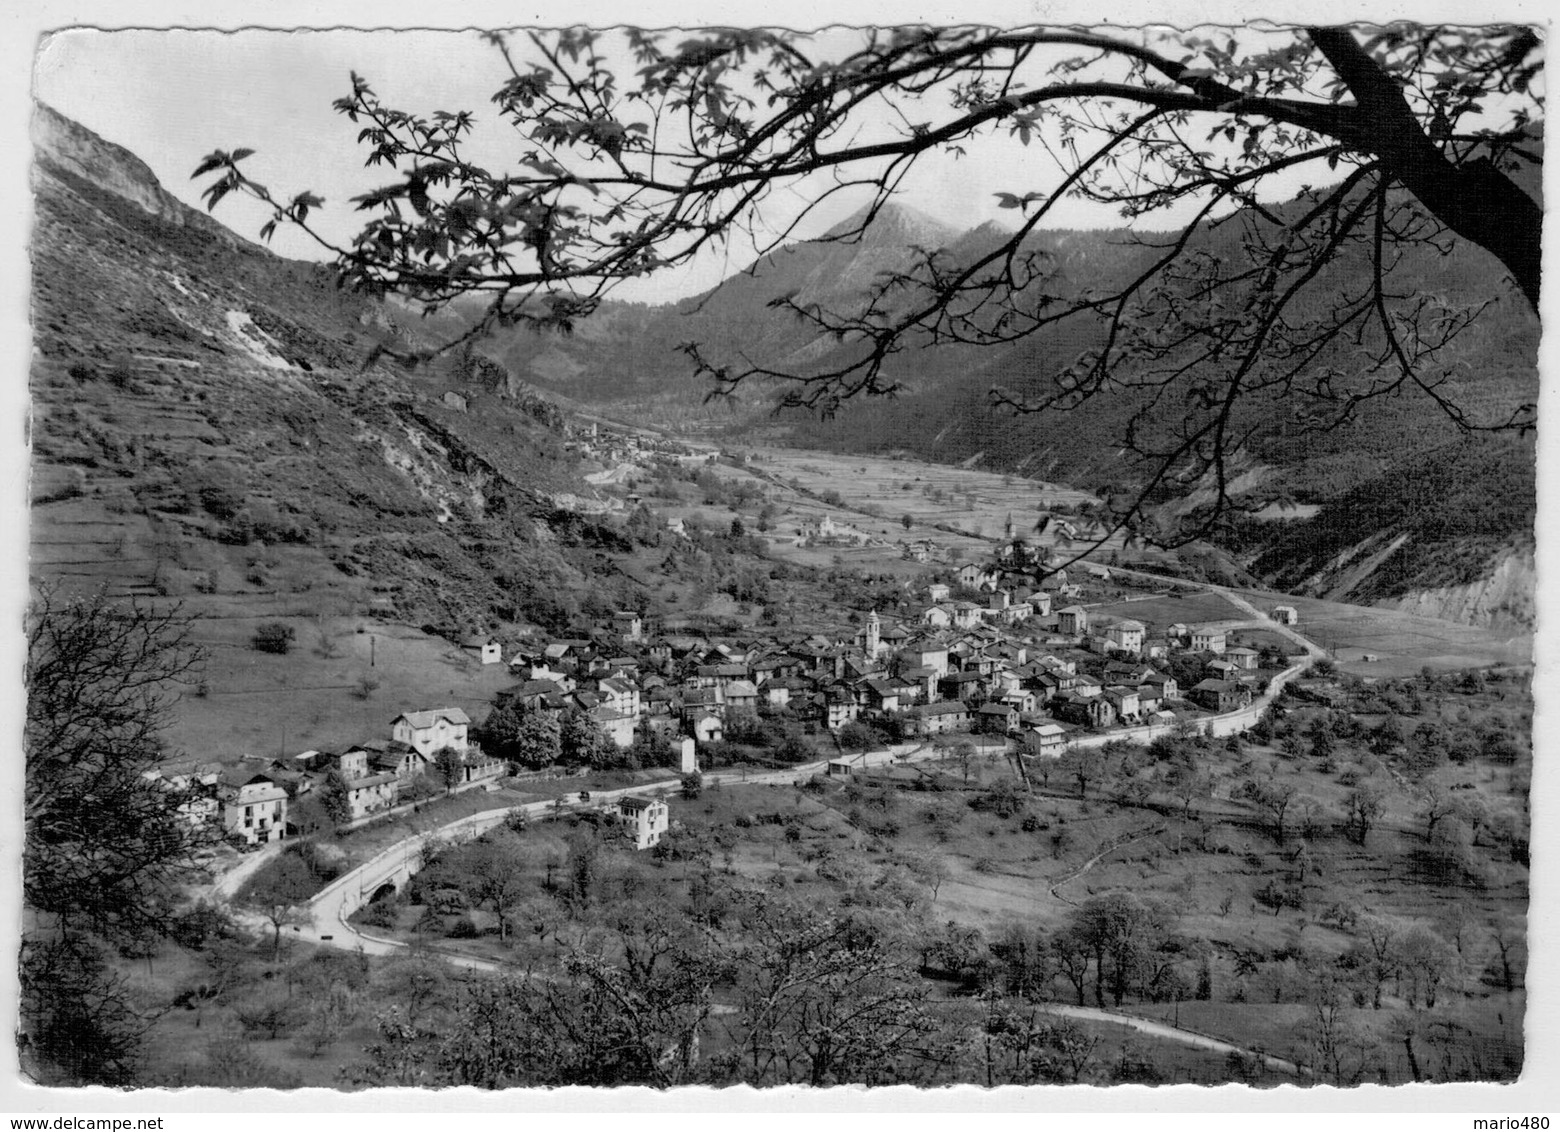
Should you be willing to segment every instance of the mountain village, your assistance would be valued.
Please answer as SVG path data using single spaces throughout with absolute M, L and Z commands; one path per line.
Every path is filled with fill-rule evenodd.
M 167 190 L 142 158 L 41 104 L 35 121 L 27 774 L 19 1054 L 25 1073 L 46 1085 L 237 1089 L 616 1086 L 1287 1085 L 1516 1080 L 1523 1072 L 1533 723 L 1532 458 L 1519 439 L 1452 438 L 1384 396 L 1347 429 L 1307 431 L 1283 399 L 1265 410 L 1228 527 L 1185 544 L 1159 537 L 1201 513 L 1201 480 L 1133 517 L 1141 487 L 1101 406 L 1028 421 L 992 412 L 990 382 L 1048 373 L 1066 342 L 1045 336 L 971 360 L 959 344 L 906 353 L 907 394 L 854 417 L 771 416 L 758 399 L 707 405 L 709 379 L 677 345 L 692 335 L 759 356 L 833 364 L 837 343 L 773 314 L 918 265 L 940 243 L 958 263 L 1009 237 L 999 225 L 956 231 L 895 205 L 855 239 L 802 240 L 686 303 L 605 301 L 578 335 L 505 325 L 467 339 L 478 311 L 341 288 L 332 270 L 253 244 Z M 1488 401 L 1535 397 L 1537 322 L 1526 308 L 1489 314 L 1457 364 L 1490 370 Z M 1058 266 L 1063 291 L 1137 271 L 1108 232 L 1039 232 L 1034 259 Z M 1496 284 L 1470 272 L 1476 302 Z
M 913 738 L 948 749 L 962 736 L 996 737 L 1019 761 L 1056 760 L 1085 737 L 1094 745 L 1115 738 L 1144 742 L 1182 727 L 1213 733 L 1212 723 L 1246 709 L 1282 671 L 1291 674 L 1310 660 L 1304 639 L 1288 629 L 1298 618 L 1292 605 L 1275 605 L 1267 616 L 1293 639 L 1288 653 L 1268 641 L 1260 649 L 1241 645 L 1241 629 L 1261 629 L 1256 622 L 1164 623 L 1092 612 L 1079 601 L 1085 587 L 1046 565 L 1047 555 L 1016 538 L 1010 535 L 990 561 L 964 563 L 927 587 L 919 616 L 886 621 L 874 610 L 842 634 L 743 638 L 656 631 L 635 611 L 623 611 L 572 636 L 510 644 L 494 636 L 470 636 L 461 646 L 480 666 L 505 665 L 517 681 L 496 694 L 493 707 L 558 724 L 567 713 L 588 723 L 607 755 L 595 759 L 599 766 L 638 767 L 637 744 L 661 751 L 668 767 L 686 775 L 710 764 L 701 753 L 721 746 L 728 735 L 784 720 L 802 726 L 816 745 L 803 750 L 834 751 L 828 773 L 845 776 L 870 747 Z M 484 751 L 471 718 L 459 707 L 423 705 L 392 718 L 388 735 L 370 736 L 335 753 L 309 750 L 277 757 L 166 763 L 149 774 L 194 796 L 185 805 L 191 821 L 218 823 L 229 843 L 248 848 L 300 832 L 288 819 L 288 804 L 339 779 L 338 827 L 345 833 L 428 794 L 431 780 L 450 793 L 564 772 L 562 767 L 522 766 Z M 1110 582 L 1110 570 L 1091 564 L 1074 568 L 1093 583 Z M 1068 604 L 1053 611 L 1053 592 L 1036 588 L 1042 576 Z M 1198 677 L 1184 685 L 1171 670 Z

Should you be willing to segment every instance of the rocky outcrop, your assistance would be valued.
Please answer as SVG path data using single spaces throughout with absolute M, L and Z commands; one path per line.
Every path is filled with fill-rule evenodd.
M 50 163 L 136 205 L 145 212 L 172 226 L 195 228 L 234 247 L 252 251 L 259 249 L 216 221 L 184 205 L 164 189 L 149 166 L 131 152 L 107 140 L 42 103 L 36 103 L 31 130 L 37 161 Z
M 1533 551 L 1515 549 L 1499 555 L 1484 578 L 1473 583 L 1413 591 L 1400 597 L 1378 600 L 1375 605 L 1416 615 L 1495 629 L 1531 631 L 1534 625 L 1534 594 L 1536 582 Z

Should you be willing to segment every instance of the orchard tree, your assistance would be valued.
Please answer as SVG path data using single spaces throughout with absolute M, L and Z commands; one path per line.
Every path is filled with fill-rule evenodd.
M 869 752 L 876 743 L 877 738 L 872 729 L 864 723 L 852 721 L 841 727 L 837 734 L 837 738 L 842 751 L 849 752 L 853 751 L 863 755 Z
M 702 793 L 703 787 L 703 776 L 697 769 L 683 775 L 681 779 L 680 791 L 683 799 L 691 801 L 698 799 Z
M 904 945 L 884 923 L 815 902 L 789 901 L 757 891 L 739 893 L 736 912 L 743 930 L 741 942 L 731 953 L 736 985 L 736 1012 L 726 1020 L 730 1053 L 722 1061 L 731 1081 L 756 1086 L 797 1083 L 819 1088 L 844 1083 L 883 1084 L 922 1083 L 950 1053 L 926 1007 L 926 990 Z
M 1366 781 L 1354 789 L 1345 798 L 1346 813 L 1343 832 L 1356 844 L 1363 845 L 1366 839 L 1385 809 L 1385 799 L 1382 789 Z
M 327 774 L 318 794 L 319 803 L 329 819 L 338 824 L 345 824 L 353 818 L 350 796 L 350 787 L 347 780 L 338 767 L 333 767 Z
M 475 905 L 489 904 L 498 924 L 500 942 L 509 939 L 515 909 L 532 887 L 526 872 L 528 863 L 521 840 L 512 832 L 501 830 L 478 842 L 464 858 L 465 888 Z
M 793 294 L 774 301 L 838 346 L 801 370 L 685 345 L 690 364 L 723 393 L 754 381 L 778 387 L 781 404 L 831 411 L 850 397 L 897 392 L 907 372 L 899 356 L 924 345 L 1006 343 L 1048 333 L 1076 348 L 1025 388 L 992 390 L 995 403 L 1020 412 L 1073 408 L 1106 394 L 1134 391 L 1119 440 L 1138 461 L 1135 490 L 1114 507 L 1119 525 L 1158 490 L 1205 482 L 1216 503 L 1155 537 L 1175 542 L 1204 532 L 1227 500 L 1256 405 L 1278 399 L 1296 406 L 1304 432 L 1338 429 L 1366 403 L 1404 393 L 1427 398 L 1463 429 L 1529 428 L 1533 404 L 1456 389 L 1450 347 L 1495 302 L 1535 315 L 1539 292 L 1542 207 L 1525 185 L 1538 183 L 1543 50 L 1534 28 L 1389 26 L 1207 31 L 906 26 L 795 33 L 758 28 L 655 33 L 632 29 L 487 33 L 508 74 L 491 101 L 520 154 L 515 168 L 487 169 L 468 156 L 477 116 L 468 111 L 409 112 L 388 106 L 361 75 L 334 107 L 357 126 L 368 164 L 388 169 L 385 185 L 354 200 L 366 222 L 351 242 L 334 242 L 310 220 L 323 203 L 313 192 L 275 193 L 246 174 L 251 150 L 214 151 L 197 166 L 211 208 L 232 192 L 259 198 L 273 213 L 261 233 L 297 224 L 333 255 L 344 282 L 375 292 L 397 291 L 433 310 L 475 295 L 485 311 L 448 349 L 460 349 L 499 325 L 569 330 L 618 282 L 689 263 L 741 231 L 770 251 L 837 193 L 867 199 L 867 209 L 827 238 L 854 241 L 913 172 L 981 150 L 1024 172 L 989 186 L 1017 227 L 962 255 L 920 247 L 911 266 L 879 275 L 863 299 L 832 310 Z M 1069 282 L 1034 240 L 1065 201 L 1082 199 L 1114 209 L 1133 227 L 1134 257 L 1125 272 L 1085 288 Z M 1500 274 L 1500 284 L 1463 304 L 1419 283 L 1419 269 L 1461 245 Z
M 1337 1087 L 1354 1086 L 1363 1074 L 1371 1045 L 1350 1018 L 1351 994 L 1352 989 L 1337 970 L 1322 965 L 1319 969 L 1308 970 L 1305 999 L 1306 1014 L 1300 1028 L 1321 1079 Z
M 1298 787 L 1271 777 L 1264 780 L 1250 779 L 1231 795 L 1235 799 L 1247 801 L 1261 813 L 1268 823 L 1275 840 L 1282 843 L 1286 837 L 1285 820 L 1288 811 L 1298 794 Z
M 465 764 L 462 752 L 451 746 L 446 745 L 434 752 L 433 763 L 434 769 L 444 784 L 446 794 L 450 793 L 463 781 Z
M 1173 926 L 1174 915 L 1166 905 L 1152 900 L 1146 901 L 1130 893 L 1115 892 L 1090 898 L 1075 911 L 1069 929 L 1087 943 L 1092 952 L 1095 965 L 1094 991 L 1097 1005 L 1104 1007 L 1107 986 L 1115 1005 L 1119 1007 L 1131 986 L 1148 982 L 1145 976 L 1152 964 L 1152 956 L 1167 942 Z
M 269 921 L 273 929 L 272 958 L 274 962 L 280 955 L 284 927 L 307 921 L 302 907 L 320 889 L 320 883 L 308 866 L 301 853 L 289 851 L 281 854 L 263 870 L 261 874 L 242 891 L 243 903 L 258 909 Z
M 1183 763 L 1176 766 L 1169 779 L 1171 792 L 1183 804 L 1183 818 L 1190 819 L 1192 815 L 1192 802 L 1208 797 L 1212 794 L 1213 782 L 1208 773 L 1189 763 Z

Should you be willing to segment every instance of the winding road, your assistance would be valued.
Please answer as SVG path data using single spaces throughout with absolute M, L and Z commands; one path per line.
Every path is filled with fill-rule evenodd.
M 1276 1057 L 1259 1050 L 1247 1049 L 1219 1039 L 1152 1020 L 1099 1008 L 1052 1003 L 1040 1007 L 1050 1013 L 1072 1018 L 1125 1025 L 1142 1033 L 1190 1046 L 1226 1053 L 1237 1053 L 1243 1056 L 1259 1058 L 1268 1068 L 1293 1075 L 1311 1076 L 1311 1070 L 1294 1062 Z
M 1110 568 L 1112 575 L 1118 574 L 1159 585 L 1175 585 L 1188 586 L 1218 594 L 1250 616 L 1249 620 L 1222 620 L 1212 623 L 1228 628 L 1261 629 L 1283 636 L 1304 649 L 1312 659 L 1324 659 L 1327 655 L 1326 650 L 1314 643 L 1292 627 L 1273 620 L 1250 601 L 1235 590 L 1211 583 L 1191 581 L 1115 566 Z
M 677 779 L 612 790 L 590 791 L 587 803 L 577 794 L 471 814 L 428 832 L 411 835 L 326 886 L 299 911 L 299 922 L 288 925 L 293 937 L 313 944 L 386 957 L 408 948 L 406 943 L 374 935 L 351 924 L 348 918 L 388 883 L 398 888 L 420 867 L 422 850 L 431 841 L 470 841 L 503 823 L 512 813 L 523 812 L 530 818 L 597 805 L 632 794 L 665 795 L 681 787 Z M 1126 1025 L 1147 1034 L 1193 1046 L 1261 1058 L 1272 1067 L 1291 1074 L 1304 1071 L 1292 1063 L 1204 1035 L 1165 1024 L 1105 1010 L 1056 1004 L 1048 1008 L 1059 1014 Z M 774 771 L 717 771 L 704 774 L 704 785 L 793 785 L 826 771 L 831 758 Z M 1246 708 L 1202 721 L 1222 735 L 1251 728 L 1287 681 L 1307 667 L 1301 663 L 1283 671 L 1270 682 L 1269 691 Z M 853 765 L 865 768 L 900 762 L 922 762 L 945 756 L 940 749 L 914 741 L 847 758 Z M 246 879 L 283 848 L 281 843 L 245 857 L 236 867 L 215 879 L 208 891 L 216 897 L 230 900 Z M 1173 725 L 1156 725 L 1081 737 L 1071 745 L 1091 748 L 1123 737 L 1144 743 L 1173 729 Z M 505 964 L 433 946 L 426 949 L 454 966 L 468 970 L 499 971 Z M 273 929 L 269 919 L 254 912 L 234 908 L 235 918 L 265 933 Z M 1313 656 L 1321 651 L 1299 637 Z M 978 744 L 982 754 L 989 753 L 984 743 Z
M 321 945 L 379 955 L 393 954 L 406 944 L 376 936 L 349 923 L 347 919 L 388 883 L 398 888 L 420 867 L 422 850 L 430 841 L 462 841 L 474 839 L 503 823 L 513 812 L 537 819 L 553 812 L 597 806 L 633 794 L 665 795 L 680 788 L 678 779 L 589 793 L 589 802 L 582 802 L 578 794 L 471 814 L 431 831 L 408 836 L 326 886 L 300 910 L 300 921 L 291 926 L 295 937 Z M 830 758 L 774 771 L 716 771 L 704 775 L 705 785 L 793 785 L 826 771 Z M 1252 727 L 1286 682 L 1305 667 L 1297 664 L 1274 677 L 1267 692 L 1247 707 L 1202 721 L 1219 735 Z M 900 762 L 920 762 L 942 757 L 943 752 L 925 743 L 909 742 L 848 758 L 854 765 L 865 768 Z M 244 858 L 237 868 L 216 880 L 212 893 L 230 898 L 271 853 L 280 852 L 280 844 Z M 1154 725 L 1079 737 L 1071 745 L 1088 749 L 1120 738 L 1144 743 L 1172 730 L 1174 725 Z M 447 951 L 451 963 L 476 969 L 497 969 L 493 962 Z M 239 913 L 247 924 L 269 928 L 270 921 L 253 913 Z

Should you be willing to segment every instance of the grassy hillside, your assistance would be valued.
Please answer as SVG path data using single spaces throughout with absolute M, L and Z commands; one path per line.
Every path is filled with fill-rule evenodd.
M 562 416 L 528 398 L 468 385 L 453 365 L 411 372 L 365 360 L 376 345 L 417 346 L 416 328 L 395 326 L 377 302 L 337 289 L 325 268 L 282 260 L 160 197 L 161 189 L 133 156 L 45 112 L 35 173 L 33 433 L 33 569 L 37 579 L 89 585 L 106 582 L 119 592 L 190 599 L 228 598 L 257 612 L 377 615 L 457 636 L 520 614 L 528 603 L 586 589 L 596 565 L 553 538 L 548 523 L 560 497 L 590 494 L 567 447 Z M 442 403 L 450 389 L 470 398 L 465 411 Z

